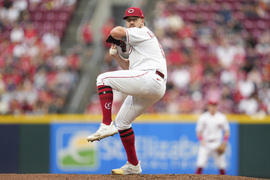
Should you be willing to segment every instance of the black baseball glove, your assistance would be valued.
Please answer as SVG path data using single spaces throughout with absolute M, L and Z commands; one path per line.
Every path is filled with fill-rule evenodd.
M 116 45 L 119 46 L 120 46 L 121 42 L 121 40 L 118 40 L 114 38 L 113 38 L 110 34 L 106 40 L 107 43 L 111 43 Z
M 126 45 L 124 41 L 118 40 L 114 38 L 113 38 L 110 34 L 106 40 L 107 43 L 111 43 L 117 45 L 115 46 L 120 46 L 123 53 L 126 52 Z
M 123 53 L 127 52 L 126 51 L 126 43 L 123 41 L 122 40 L 120 46 Z

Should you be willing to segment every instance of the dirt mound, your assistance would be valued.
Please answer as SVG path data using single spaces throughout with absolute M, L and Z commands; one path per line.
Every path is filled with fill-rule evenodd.
M 244 177 L 242 176 L 217 175 L 206 175 L 184 174 L 154 174 L 156 175 L 151 174 L 131 175 L 102 175 L 76 174 L 0 174 L 0 179 L 3 180 L 46 180 L 50 179 L 65 180 L 128 180 L 156 180 L 160 179 L 167 180 L 217 180 L 263 180 L 259 178 Z

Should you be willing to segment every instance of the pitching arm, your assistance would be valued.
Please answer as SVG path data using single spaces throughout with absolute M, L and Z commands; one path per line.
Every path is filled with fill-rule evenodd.
M 129 60 L 124 58 L 117 52 L 118 53 L 112 54 L 111 54 L 119 65 L 123 70 L 128 70 L 129 68 Z M 112 45 L 111 48 L 112 49 L 116 49 L 117 51 L 116 45 Z
M 118 26 L 112 29 L 110 35 L 114 38 L 118 40 L 124 40 L 125 42 L 126 37 L 126 33 L 124 28 L 120 26 Z
M 126 37 L 126 33 L 124 28 L 120 26 L 118 26 L 112 29 L 110 34 L 114 39 L 119 40 L 125 41 Z M 129 69 L 129 60 L 124 58 L 117 53 L 113 55 L 115 59 L 122 69 L 127 70 Z M 111 48 L 116 48 L 116 46 L 114 46 Z

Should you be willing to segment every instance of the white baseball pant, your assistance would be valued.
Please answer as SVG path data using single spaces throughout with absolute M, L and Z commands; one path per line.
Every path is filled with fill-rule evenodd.
M 198 153 L 197 161 L 196 163 L 197 167 L 201 167 L 203 168 L 205 167 L 207 162 L 210 157 L 213 157 L 215 162 L 215 165 L 220 169 L 225 169 L 226 167 L 226 162 L 225 153 L 224 153 L 220 155 L 217 153 L 216 149 L 218 146 L 219 145 L 215 145 L 213 146 L 212 144 L 208 145 L 207 144 L 205 145 L 200 145 Z
M 115 120 L 116 126 L 118 130 L 123 130 L 127 129 L 131 127 L 131 123 L 148 108 L 156 102 L 162 98 L 165 93 L 166 88 L 166 84 L 165 80 L 155 73 L 155 70 L 139 71 L 141 70 L 118 70 L 120 71 L 107 72 L 99 75 L 97 79 L 97 86 L 101 85 L 105 85 L 109 86 L 113 89 L 128 95 L 122 105 L 117 115 Z

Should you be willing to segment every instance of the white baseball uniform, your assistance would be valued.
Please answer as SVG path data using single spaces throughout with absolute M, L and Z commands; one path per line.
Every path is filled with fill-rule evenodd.
M 156 37 L 146 26 L 139 28 L 135 27 L 131 28 L 125 28 L 126 34 L 126 42 L 129 47 L 129 70 L 122 70 L 104 73 L 98 76 L 97 81 L 97 86 L 102 85 L 108 85 L 113 89 L 128 95 L 120 109 L 115 120 L 116 126 L 118 130 L 124 130 L 130 128 L 132 122 L 148 108 L 163 97 L 165 93 L 166 87 L 167 68 L 166 61 L 163 50 Z M 163 78 L 159 75 L 161 72 L 164 76 Z
M 213 115 L 211 115 L 208 111 L 199 116 L 199 117 L 196 128 L 196 133 L 200 132 L 202 134 L 202 138 L 205 143 L 200 145 L 197 160 L 197 164 L 196 162 L 197 167 L 205 167 L 206 164 L 210 156 L 213 156 L 216 166 L 220 169 L 225 169 L 226 166 L 225 153 L 224 153 L 220 155 L 216 152 L 216 148 L 222 143 L 223 139 L 223 132 L 225 131 L 229 131 L 229 124 L 225 115 L 219 112 L 217 112 Z

